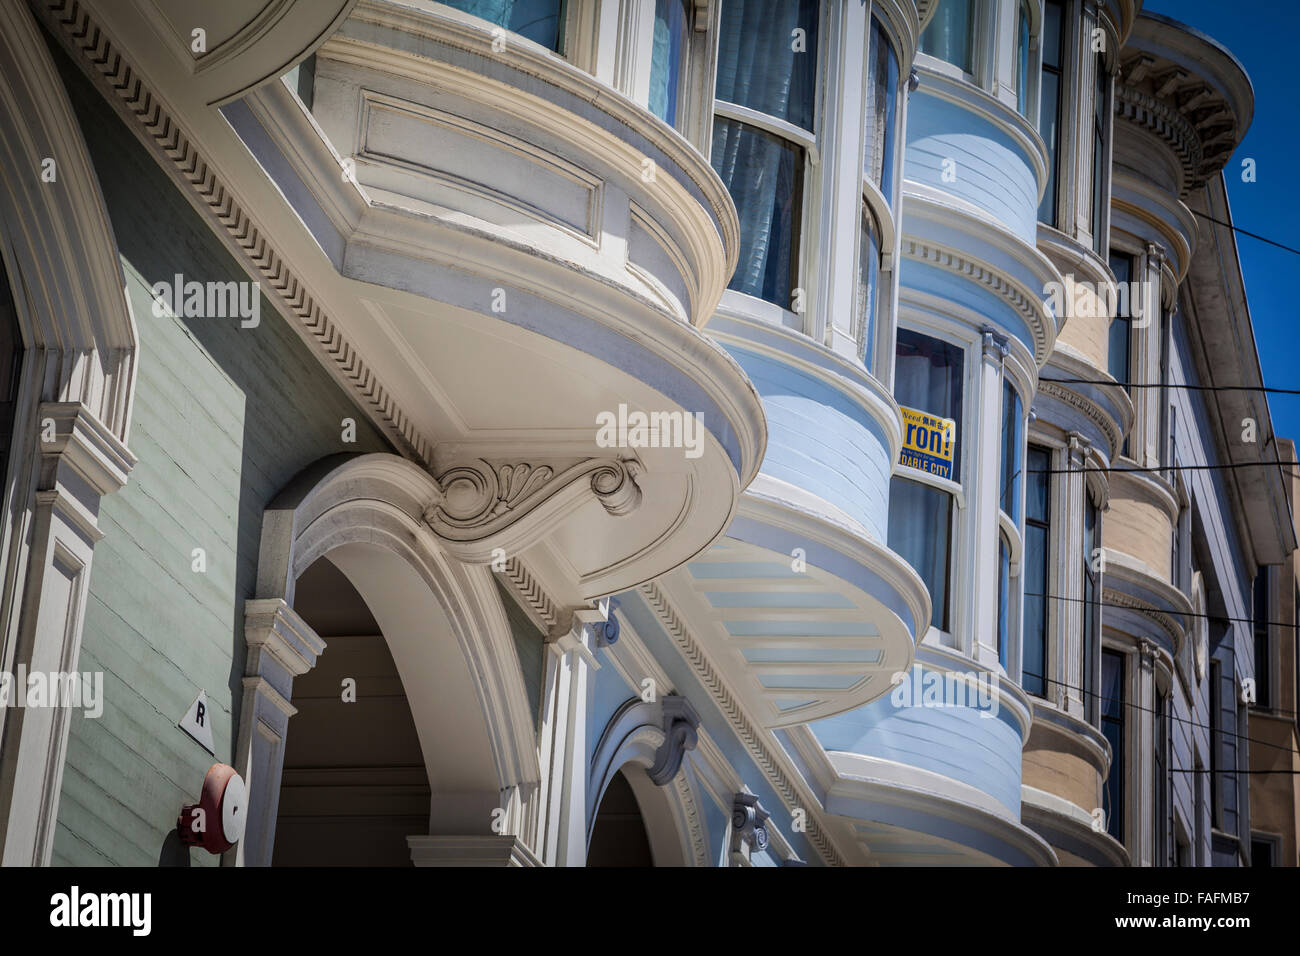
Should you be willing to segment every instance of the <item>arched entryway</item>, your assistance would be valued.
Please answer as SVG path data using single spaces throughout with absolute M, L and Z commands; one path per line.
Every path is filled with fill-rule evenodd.
M 314 853 L 312 862 L 347 863 L 346 854 L 376 851 L 358 847 L 367 830 L 384 844 L 383 861 L 400 862 L 393 840 L 403 825 L 418 842 L 421 862 L 490 855 L 517 837 L 530 844 L 530 807 L 539 779 L 534 721 L 503 606 L 490 570 L 461 564 L 447 555 L 423 518 L 442 494 L 426 471 L 397 456 L 378 454 L 325 460 L 300 475 L 266 510 L 258 573 L 258 598 L 245 603 L 249 652 L 237 763 L 249 786 L 249 825 L 238 861 L 260 866 Z M 342 770 L 372 775 L 383 766 L 394 776 L 368 794 L 343 788 Z M 347 835 L 331 859 L 329 846 L 305 847 L 302 830 L 314 826 Z M 360 702 L 367 682 L 343 670 L 369 669 L 377 692 L 366 717 Z M 276 845 L 281 798 L 293 833 L 283 852 Z M 329 800 L 367 820 L 329 820 Z M 345 677 L 357 678 L 358 703 L 342 703 Z M 347 707 L 370 729 L 342 728 Z M 421 805 L 428 807 L 423 822 L 416 823 Z M 300 714 L 305 742 L 297 744 Z M 375 754 L 362 751 L 368 738 Z
M 407 836 L 425 832 L 430 820 L 430 787 L 419 738 L 401 677 L 378 622 L 351 582 L 328 558 L 318 558 L 296 582 L 294 609 L 327 645 L 314 668 L 295 679 L 291 703 L 296 709 L 286 742 L 272 861 L 275 866 L 411 866 Z
M 588 848 L 587 863 L 588 867 L 649 867 L 655 865 L 644 816 L 625 771 L 619 771 L 611 780 L 605 792 L 595 819 Z

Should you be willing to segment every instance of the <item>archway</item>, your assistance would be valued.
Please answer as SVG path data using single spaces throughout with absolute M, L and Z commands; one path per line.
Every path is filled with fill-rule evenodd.
M 587 857 L 588 867 L 649 867 L 655 864 L 645 820 L 631 784 L 625 771 L 632 768 L 626 768 L 612 778 L 601 801 L 591 833 Z
M 296 709 L 286 742 L 272 862 L 276 866 L 306 865 L 409 866 L 412 861 L 405 837 L 424 832 L 430 818 L 430 787 L 417 731 L 401 678 L 380 626 L 348 578 L 326 558 L 319 558 L 296 582 L 295 609 L 327 645 L 314 668 L 294 680 L 291 702 Z
M 458 853 L 515 839 L 530 842 L 530 806 L 539 780 L 534 721 L 504 610 L 490 570 L 464 565 L 447 556 L 423 518 L 441 494 L 431 476 L 412 463 L 392 455 L 376 454 L 320 461 L 293 481 L 266 510 L 258 572 L 258 598 L 245 604 L 250 651 L 237 766 L 249 785 L 249 827 L 241 850 L 245 863 L 272 863 L 283 767 L 291 769 L 288 785 L 314 760 L 330 760 L 329 743 L 319 754 L 290 744 L 299 683 L 306 679 L 309 694 L 340 698 L 344 674 L 335 674 L 331 663 L 318 679 L 307 675 L 331 653 L 330 635 L 314 632 L 313 623 L 371 632 L 342 638 L 381 636 L 382 643 L 362 641 L 369 666 L 384 668 L 390 689 L 401 687 L 400 708 L 392 695 L 390 718 L 400 725 L 407 714 L 415 735 L 393 754 L 402 760 L 412 760 L 416 744 L 429 793 L 426 821 L 405 835 L 422 838 L 421 858 L 435 863 L 446 846 Z M 411 821 L 410 806 L 388 793 L 374 831 Z M 417 769 L 408 763 L 396 778 L 419 790 Z M 357 758 L 353 749 L 333 754 L 340 765 Z M 358 702 L 365 685 L 357 680 Z

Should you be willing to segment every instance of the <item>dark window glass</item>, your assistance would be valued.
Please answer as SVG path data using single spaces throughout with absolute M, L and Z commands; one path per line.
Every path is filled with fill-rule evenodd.
M 1154 758 L 1153 775 L 1154 785 L 1153 792 L 1154 802 L 1153 823 L 1155 840 L 1154 865 L 1163 866 L 1168 864 L 1167 838 L 1170 824 L 1168 808 L 1168 739 L 1167 702 L 1165 697 L 1157 693 L 1155 701 L 1153 725 L 1155 736 L 1153 751 Z
M 1020 490 L 1023 475 L 1022 460 L 1022 405 L 1019 395 L 1009 381 L 1004 380 L 1002 407 L 1002 442 L 1000 468 L 1000 508 L 1018 525 Z
M 719 117 L 713 122 L 712 165 L 727 186 L 736 205 L 740 223 L 740 257 L 728 288 L 768 300 L 787 309 L 792 307 L 793 271 L 797 263 L 797 215 L 802 187 L 803 151 L 785 140 L 745 124 Z
M 1065 18 L 1063 10 L 1064 4 L 1058 0 L 1046 0 L 1044 7 L 1044 20 L 1042 32 L 1043 55 L 1040 85 L 1039 131 L 1048 149 L 1048 179 L 1038 212 L 1039 220 L 1053 226 L 1057 225 L 1057 183 L 1060 125 Z
M 1116 313 L 1111 319 L 1109 327 L 1107 365 L 1108 372 L 1117 382 L 1130 383 L 1131 367 L 1132 319 L 1133 308 L 1130 299 L 1134 263 L 1132 257 L 1112 252 L 1109 257 L 1109 264 L 1115 276 L 1119 290 Z M 1120 453 L 1126 457 L 1131 451 L 1127 434 Z
M 1125 655 L 1105 649 L 1102 654 L 1101 728 L 1112 749 L 1112 760 L 1105 786 L 1107 830 L 1110 835 L 1122 843 L 1124 839 L 1125 717 L 1124 681 L 1125 673 Z
M 923 579 L 931 596 L 932 610 L 931 624 L 942 630 L 948 630 L 948 597 L 950 537 L 952 518 L 952 497 L 947 493 L 924 484 L 895 477 L 891 480 L 888 534 L 888 547 L 906 560 Z
M 670 125 L 675 125 L 676 120 L 683 61 L 688 35 L 688 20 L 684 0 L 656 0 L 652 42 L 649 110 Z
M 921 52 L 931 55 L 957 66 L 967 73 L 973 72 L 972 51 L 972 33 L 973 27 L 972 12 L 973 0 L 943 0 L 921 36 L 919 48 Z
M 1211 826 L 1215 828 L 1221 827 L 1222 805 L 1220 788 L 1219 749 L 1221 744 L 1220 729 L 1222 725 L 1220 680 L 1221 672 L 1219 661 L 1213 659 L 1210 663 L 1210 735 L 1209 748 L 1210 752 L 1209 785 L 1210 794 Z
M 486 20 L 522 36 L 554 51 L 559 51 L 564 7 L 564 0 L 446 0 L 447 5 Z
M 1093 248 L 1099 255 L 1106 246 L 1107 236 L 1103 228 L 1108 197 L 1106 189 L 1107 146 L 1105 137 L 1110 79 L 1106 72 L 1103 57 L 1099 54 L 1096 61 L 1096 78 L 1093 141 L 1093 191 L 1092 216 Z
M 1251 863 L 1253 867 L 1264 867 L 1269 868 L 1274 866 L 1274 845 L 1272 841 L 1252 839 L 1251 844 Z
M 1042 447 L 1030 446 L 1027 455 L 1024 584 L 1024 601 L 1022 655 L 1022 685 L 1026 691 L 1041 697 L 1046 697 L 1047 635 L 1047 599 L 1049 577 L 1050 491 L 1050 452 Z
M 960 482 L 962 408 L 962 386 L 964 370 L 964 348 L 908 329 L 898 329 L 894 395 L 900 405 L 954 420 L 957 424 L 953 453 L 952 479 Z
M 1253 628 L 1255 659 L 1254 667 L 1256 686 L 1256 699 L 1255 706 L 1262 708 L 1271 708 L 1270 683 L 1271 650 L 1270 645 L 1269 573 L 1267 566 L 1258 568 L 1254 584 L 1254 624 Z
M 789 122 L 810 132 L 813 128 L 817 70 L 817 49 L 819 6 L 817 0 L 725 0 L 722 6 L 716 87 L 716 99 L 744 106 Z M 801 43 L 794 30 L 804 31 Z
M 877 185 L 888 202 L 892 205 L 894 176 L 897 99 L 899 83 L 898 62 L 887 35 L 878 21 L 873 17 L 870 41 L 867 116 L 867 132 L 865 172 L 870 180 Z

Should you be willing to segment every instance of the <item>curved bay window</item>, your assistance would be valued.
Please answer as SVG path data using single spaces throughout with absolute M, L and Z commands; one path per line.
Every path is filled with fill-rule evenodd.
M 969 74 L 974 72 L 973 50 L 974 14 L 977 0 L 941 0 L 937 10 L 921 35 L 919 45 L 919 52 L 941 59 Z
M 683 93 L 682 82 L 689 39 L 689 21 L 686 0 L 656 0 L 654 12 L 648 107 L 650 111 L 671 126 L 675 126 L 681 97 Z
M 925 581 L 932 600 L 931 625 L 943 632 L 949 630 L 950 602 L 950 571 L 954 501 L 949 481 L 906 466 L 901 474 L 891 479 L 888 546 L 907 561 Z M 895 396 L 900 405 L 957 422 L 953 440 L 951 482 L 960 483 L 962 407 L 966 352 L 962 347 L 913 330 L 898 329 L 896 351 Z
M 875 184 L 891 208 L 894 201 L 895 157 L 899 75 L 898 61 L 887 34 L 878 20 L 873 15 L 869 42 L 868 81 L 866 111 L 866 127 L 867 131 L 863 173 L 869 181 Z
M 563 33 L 564 0 L 442 0 L 448 6 L 481 18 L 556 52 L 561 52 Z
M 1109 257 L 1109 265 L 1115 276 L 1119 290 L 1116 313 L 1110 321 L 1108 332 L 1107 372 L 1117 381 L 1124 384 L 1127 391 L 1132 395 L 1131 381 L 1133 324 L 1131 294 L 1134 260 L 1130 255 L 1112 252 Z M 1121 451 L 1121 456 L 1130 457 L 1130 439 L 1126 433 Z
M 808 150 L 816 145 L 813 129 L 817 76 L 817 45 L 819 6 L 817 0 L 727 0 L 722 5 L 711 163 L 727 186 L 736 206 L 740 223 L 740 257 L 729 288 L 792 309 L 799 257 L 803 183 Z
M 1047 686 L 1048 592 L 1050 577 L 1049 550 L 1050 546 L 1051 468 L 1051 453 L 1047 448 L 1030 446 L 1027 452 L 1026 502 L 1023 572 L 1024 579 L 1022 643 L 1022 686 L 1026 692 L 1046 698 Z

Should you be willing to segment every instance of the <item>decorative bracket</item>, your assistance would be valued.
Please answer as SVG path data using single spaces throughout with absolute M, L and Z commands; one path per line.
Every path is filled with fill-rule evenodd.
M 648 772 L 651 781 L 659 786 L 666 786 L 676 777 L 686 752 L 694 748 L 698 741 L 699 716 L 688 699 L 675 694 L 664 696 L 661 700 L 664 741 L 655 755 L 655 762 Z
M 770 818 L 770 814 L 761 805 L 756 794 L 741 792 L 734 795 L 732 817 L 732 852 L 748 856 L 749 851 L 765 851 L 769 844 L 769 840 L 765 824 Z
M 471 563 L 487 563 L 497 548 L 515 555 L 542 538 L 586 501 L 588 492 L 597 498 L 610 516 L 630 515 L 641 503 L 642 491 L 636 480 L 645 468 L 636 458 L 589 458 L 560 469 L 553 465 L 522 462 L 495 463 L 480 458 L 450 468 L 437 477 L 441 492 L 424 512 L 424 521 L 461 559 Z

